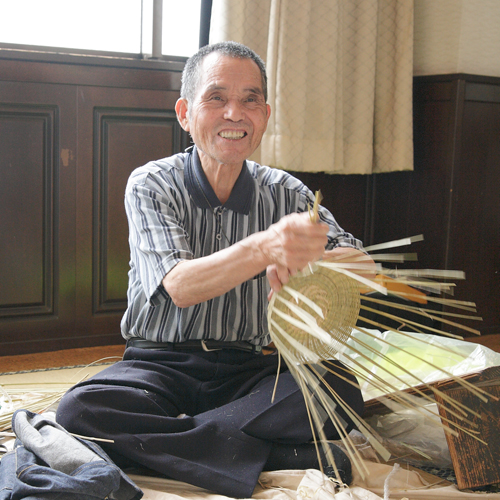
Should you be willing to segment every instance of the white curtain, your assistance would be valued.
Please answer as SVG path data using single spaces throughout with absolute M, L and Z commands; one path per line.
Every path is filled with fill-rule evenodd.
M 256 158 L 261 163 L 292 171 L 356 174 L 409 170 L 413 168 L 412 111 L 413 35 L 413 0 L 213 0 L 211 42 L 230 40 L 241 42 L 255 50 L 266 62 L 269 80 L 269 103 L 273 109 L 269 125 Z

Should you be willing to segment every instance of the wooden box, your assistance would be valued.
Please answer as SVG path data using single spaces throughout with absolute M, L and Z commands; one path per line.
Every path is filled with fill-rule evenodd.
M 473 427 L 477 435 L 485 444 L 463 431 L 458 430 L 456 437 L 446 432 L 446 437 L 459 489 L 472 489 L 500 483 L 500 367 L 494 367 L 462 377 L 474 385 L 483 389 L 491 395 L 486 403 L 482 401 L 468 390 L 452 380 L 447 380 L 431 384 L 446 395 L 476 412 L 479 416 L 471 416 L 470 421 L 477 427 Z M 378 400 L 374 399 L 366 402 L 364 416 L 387 413 L 389 409 Z M 447 420 L 459 423 L 459 419 L 446 410 L 448 404 L 437 394 L 436 401 L 444 405 L 438 409 L 444 425 L 448 425 Z M 419 386 L 419 390 L 430 391 Z M 408 389 L 407 392 L 414 392 L 414 389 Z

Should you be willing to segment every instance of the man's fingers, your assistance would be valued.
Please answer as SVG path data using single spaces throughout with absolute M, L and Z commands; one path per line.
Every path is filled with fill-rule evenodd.
M 276 267 L 275 265 L 270 265 L 272 266 L 268 266 L 266 273 L 267 277 L 268 280 L 272 291 L 274 291 L 278 292 L 281 288 L 281 283 L 279 280 Z
M 282 266 L 278 265 L 277 267 L 276 265 L 278 279 L 280 283 L 280 288 L 281 290 L 282 286 L 288 283 L 290 277 L 290 273 L 287 267 Z M 278 291 L 280 290 L 275 290 Z
M 327 234 L 329 229 L 327 224 L 319 223 L 312 223 L 308 213 L 294 213 L 284 217 L 270 227 L 267 233 L 268 236 L 265 243 L 261 248 L 270 262 L 277 266 L 269 276 L 269 282 L 275 291 L 279 291 L 283 284 L 287 283 L 290 275 L 294 275 L 297 271 L 303 269 L 308 263 L 321 259 L 328 241 Z
M 282 266 L 276 265 L 268 266 L 266 273 L 271 288 L 274 292 L 278 292 L 281 290 L 282 286 L 288 283 L 290 274 L 287 268 Z

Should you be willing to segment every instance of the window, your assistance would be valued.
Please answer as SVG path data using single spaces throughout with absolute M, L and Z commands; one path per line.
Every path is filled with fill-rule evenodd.
M 61 48 L 147 55 L 152 53 L 153 21 L 153 0 L 87 0 L 83 1 L 71 0 L 23 0 L 22 2 L 6 1 L 0 2 L 0 43 Z M 162 54 L 177 56 L 191 56 L 197 49 L 199 44 L 201 0 L 163 0 L 162 33 Z
M 199 44 L 200 20 L 201 0 L 164 0 L 163 7 L 162 54 L 185 56 L 191 56 L 198 50 Z M 149 36 L 149 41 L 153 38 Z

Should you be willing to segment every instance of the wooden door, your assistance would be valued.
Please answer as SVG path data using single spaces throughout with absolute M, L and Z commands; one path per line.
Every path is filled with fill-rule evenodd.
M 93 336 L 99 339 L 108 338 L 107 343 L 116 343 L 120 337 L 119 324 L 126 307 L 127 277 L 129 266 L 128 228 L 124 207 L 124 193 L 127 180 L 132 170 L 150 161 L 174 154 L 185 147 L 185 138 L 176 119 L 174 108 L 178 92 L 94 87 L 83 87 L 79 89 L 78 100 L 79 117 L 78 130 L 80 152 L 77 167 L 77 195 L 76 224 L 77 232 L 76 255 L 76 272 L 77 292 L 76 297 L 77 337 Z
M 0 286 L 0 332 L 1 354 L 6 354 L 27 350 L 39 349 L 44 350 L 49 344 L 54 345 L 71 335 L 74 327 L 75 291 L 75 192 L 77 139 L 76 134 L 76 88 L 62 85 L 9 82 L 0 82 Z
M 129 85 L 116 78 L 103 81 L 100 86 L 80 85 L 67 81 L 73 73 L 70 66 L 59 74 L 41 71 L 38 65 L 13 66 L 12 78 L 48 80 L 54 75 L 64 83 L 42 83 L 34 81 L 0 81 L 0 278 L 0 355 L 15 354 L 77 347 L 122 343 L 119 326 L 126 305 L 127 278 L 129 257 L 128 230 L 123 201 L 126 181 L 131 171 L 147 162 L 173 154 L 187 147 L 187 136 L 177 123 L 174 108 L 179 92 L 175 85 L 169 90 L 133 87 L 140 79 L 136 70 Z M 168 73 L 158 72 L 157 83 L 163 81 Z M 116 70 L 119 75 L 128 76 L 129 70 Z M 151 79 L 152 71 L 143 73 Z

